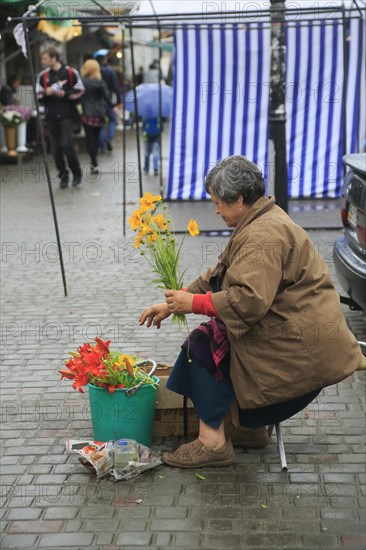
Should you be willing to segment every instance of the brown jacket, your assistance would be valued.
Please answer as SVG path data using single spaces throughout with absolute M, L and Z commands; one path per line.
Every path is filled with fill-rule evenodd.
M 355 371 L 361 360 L 361 351 L 356 339 L 349 330 L 340 307 L 339 297 L 331 281 L 325 261 L 317 252 L 305 231 L 293 222 L 287 214 L 276 205 L 273 198 L 262 197 L 251 208 L 235 229 L 216 266 L 210 269 L 187 288 L 188 292 L 199 293 L 213 292 L 212 301 L 221 318 L 225 322 L 231 347 L 231 376 L 239 406 L 243 408 L 256 408 L 289 400 L 340 381 Z

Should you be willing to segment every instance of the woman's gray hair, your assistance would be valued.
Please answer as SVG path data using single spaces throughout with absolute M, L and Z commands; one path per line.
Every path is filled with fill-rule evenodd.
M 265 191 L 265 186 L 263 176 L 260 168 L 243 156 L 235 155 L 224 159 L 217 163 L 207 174 L 205 180 L 205 187 L 207 192 L 228 203 L 234 203 L 239 197 L 243 197 L 243 202 L 248 205 L 251 205 L 264 195 Z

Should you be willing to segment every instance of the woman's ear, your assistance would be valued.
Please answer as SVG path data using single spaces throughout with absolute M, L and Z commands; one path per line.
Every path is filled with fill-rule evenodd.
M 241 207 L 244 205 L 244 201 L 243 196 L 239 196 L 237 200 L 237 204 L 240 208 Z

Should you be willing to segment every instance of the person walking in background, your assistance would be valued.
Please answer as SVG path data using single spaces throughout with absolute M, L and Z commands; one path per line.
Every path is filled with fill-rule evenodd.
M 159 66 L 159 62 L 156 58 L 149 66 L 148 70 L 144 76 L 144 82 L 147 83 L 154 83 L 159 82 L 160 76 Z
M 73 175 L 72 186 L 78 186 L 82 180 L 82 171 L 74 148 L 73 137 L 73 127 L 76 110 L 76 102 L 80 100 L 85 90 L 79 72 L 74 68 L 64 64 L 60 60 L 60 53 L 54 48 L 49 48 L 41 54 L 41 62 L 45 69 L 41 71 L 37 77 L 36 86 L 37 98 L 45 105 L 45 115 L 52 152 L 60 180 L 60 188 L 67 188 L 69 180 L 69 172 L 66 166 L 64 156 L 66 156 L 69 168 Z
M 91 173 L 96 175 L 100 171 L 97 160 L 100 132 L 105 122 L 106 109 L 106 105 L 113 110 L 113 105 L 106 85 L 102 78 L 99 62 L 90 58 L 83 65 L 81 69 L 81 74 L 85 88 L 85 93 L 82 98 L 81 102 L 83 111 L 82 120 L 85 132 L 87 149 L 91 162 Z
M 145 118 L 142 120 L 143 124 L 143 134 L 145 146 L 144 165 L 144 172 L 149 173 L 150 160 L 150 156 L 153 155 L 153 164 L 154 174 L 156 177 L 159 173 L 160 147 L 160 135 L 162 131 L 162 125 L 158 117 L 152 118 Z
M 144 71 L 143 66 L 141 66 L 140 65 L 139 70 L 135 75 L 134 84 L 134 86 L 137 86 L 143 83 L 144 81 Z
M 19 93 L 19 89 L 21 82 L 20 76 L 14 74 L 8 77 L 6 85 L 3 85 L 1 89 L 0 101 L 3 106 L 14 105 L 19 105 L 20 103 Z
M 97 60 L 100 66 L 102 78 L 105 82 L 113 103 L 111 108 L 107 102 L 106 106 L 107 127 L 101 129 L 100 136 L 100 147 L 103 152 L 106 147 L 108 151 L 112 151 L 112 141 L 115 135 L 118 119 L 113 107 L 121 104 L 121 94 L 117 76 L 115 70 L 106 63 L 107 54 L 110 53 L 105 48 L 94 53 L 93 58 Z

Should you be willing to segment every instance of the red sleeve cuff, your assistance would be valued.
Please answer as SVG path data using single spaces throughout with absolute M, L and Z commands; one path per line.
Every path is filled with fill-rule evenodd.
M 193 298 L 192 307 L 192 312 L 196 314 L 201 314 L 206 315 L 210 317 L 220 317 L 212 301 L 211 292 L 207 292 L 206 294 L 195 294 Z

